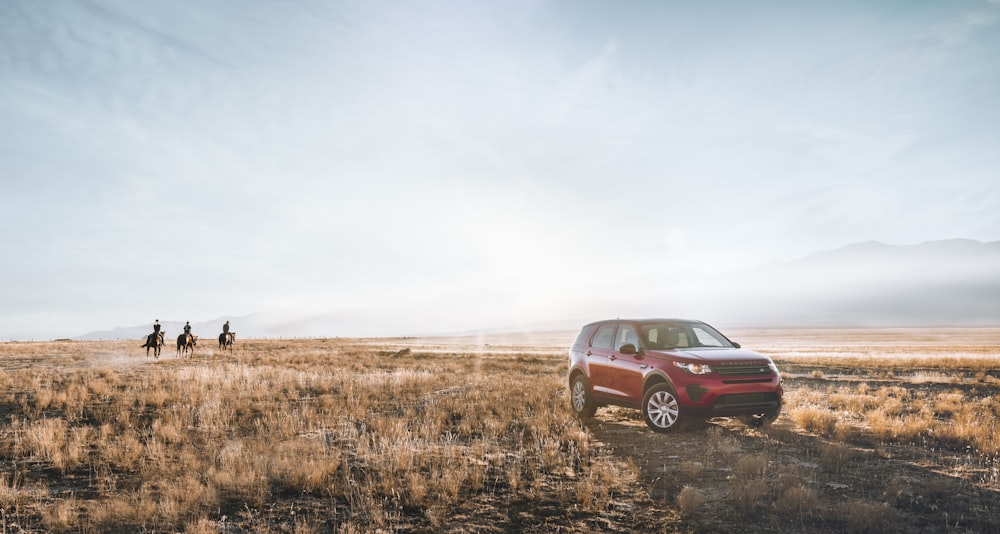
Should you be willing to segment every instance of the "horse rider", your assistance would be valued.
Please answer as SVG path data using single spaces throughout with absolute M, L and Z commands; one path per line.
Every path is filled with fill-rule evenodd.
M 223 326 L 223 332 L 224 334 L 228 334 L 230 330 L 230 325 L 228 319 Z
M 161 328 L 160 321 L 156 319 L 153 325 L 153 333 L 151 336 L 147 336 L 147 344 L 154 344 L 158 341 L 162 339 Z
M 185 335 L 191 335 L 191 327 L 189 321 L 187 321 L 183 329 Z

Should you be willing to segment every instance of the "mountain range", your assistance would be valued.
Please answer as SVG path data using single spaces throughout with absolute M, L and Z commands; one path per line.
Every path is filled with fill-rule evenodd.
M 943 240 L 908 246 L 894 246 L 876 242 L 858 243 L 834 250 L 816 253 L 795 261 L 770 263 L 713 277 L 692 275 L 684 283 L 671 285 L 678 291 L 678 299 L 694 308 L 696 314 L 710 314 L 725 322 L 746 326 L 865 326 L 1000 325 L 1000 242 L 984 243 L 971 240 Z
M 614 283 L 600 281 L 567 295 L 559 305 L 547 304 L 545 315 L 457 320 L 453 316 L 462 315 L 461 300 L 476 300 L 459 296 L 450 301 L 400 303 L 388 309 L 361 309 L 297 316 L 286 313 L 264 312 L 238 317 L 222 317 L 192 324 L 195 334 L 213 338 L 221 332 L 222 323 L 231 319 L 235 331 L 244 337 L 370 336 L 436 334 L 490 330 L 541 330 L 574 329 L 584 322 L 611 316 L 661 316 L 700 318 L 718 326 L 833 327 L 940 326 L 1000 326 L 1000 243 L 955 239 L 900 246 L 870 241 L 816 253 L 794 261 L 770 263 L 717 275 L 693 271 L 676 274 L 653 273 Z M 151 331 L 151 324 L 86 333 L 74 339 L 141 339 Z M 183 321 L 162 321 L 168 336 L 181 333 Z M 502 299 L 494 303 L 500 308 L 505 304 Z

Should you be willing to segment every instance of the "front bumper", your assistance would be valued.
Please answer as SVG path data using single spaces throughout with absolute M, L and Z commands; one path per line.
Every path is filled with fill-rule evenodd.
M 735 384 L 728 376 L 726 380 L 703 377 L 691 378 L 685 385 L 677 384 L 678 399 L 684 411 L 694 415 L 711 416 L 733 416 L 775 412 L 780 411 L 783 395 L 783 385 L 780 377 L 772 375 L 767 381 L 758 379 Z

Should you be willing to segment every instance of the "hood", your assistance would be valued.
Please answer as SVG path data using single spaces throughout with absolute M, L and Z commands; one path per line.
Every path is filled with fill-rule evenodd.
M 731 362 L 735 365 L 741 365 L 751 361 L 754 364 L 761 362 L 768 362 L 772 361 L 768 357 L 750 350 L 730 348 L 698 348 L 682 349 L 680 348 L 672 350 L 646 351 L 649 353 L 658 357 L 676 358 L 681 357 L 690 360 L 699 360 L 708 363 L 722 363 Z

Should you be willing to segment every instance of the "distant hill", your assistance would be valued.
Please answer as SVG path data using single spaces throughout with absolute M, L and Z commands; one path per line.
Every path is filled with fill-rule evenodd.
M 953 239 L 902 247 L 869 241 L 817 253 L 790 262 L 774 262 L 717 275 L 694 272 L 669 275 L 654 273 L 633 279 L 582 288 L 560 299 L 561 308 L 547 302 L 549 315 L 530 317 L 474 316 L 466 311 L 493 305 L 499 309 L 507 305 L 502 296 L 448 295 L 431 302 L 400 302 L 387 309 L 371 308 L 293 316 L 283 313 L 265 312 L 239 317 L 222 317 L 192 325 L 195 335 L 217 337 L 225 320 L 231 320 L 235 331 L 245 337 L 375 336 L 460 333 L 476 331 L 574 329 L 585 321 L 609 317 L 642 316 L 667 316 L 699 318 L 720 326 L 971 326 L 1000 325 L 1000 242 L 984 243 L 972 240 Z M 149 324 L 84 334 L 75 339 L 141 339 L 152 330 Z M 174 337 L 181 332 L 183 322 L 163 321 L 166 332 Z
M 876 242 L 858 243 L 834 250 L 816 253 L 792 262 L 774 262 L 717 276 L 692 275 L 659 282 L 668 290 L 659 292 L 658 303 L 675 303 L 697 315 L 716 316 L 728 323 L 750 326 L 910 326 L 933 325 L 1000 325 L 1000 242 L 986 243 L 969 240 L 944 240 L 909 246 L 894 246 Z

